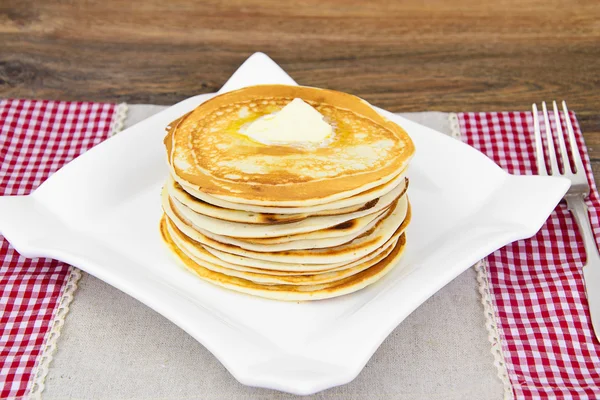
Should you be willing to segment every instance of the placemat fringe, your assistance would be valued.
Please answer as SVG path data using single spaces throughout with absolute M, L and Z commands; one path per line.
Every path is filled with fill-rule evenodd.
M 478 290 L 481 296 L 481 302 L 484 308 L 485 324 L 488 334 L 488 339 L 491 345 L 491 352 L 494 358 L 494 365 L 496 366 L 498 378 L 502 381 L 504 389 L 504 400 L 512 400 L 514 397 L 512 387 L 507 371 L 502 351 L 501 341 L 498 330 L 493 306 L 489 289 L 489 283 L 487 279 L 487 260 L 483 259 L 477 263 L 474 267 L 477 273 Z
M 29 399 L 40 399 L 44 386 L 44 382 L 49 370 L 50 365 L 57 347 L 57 342 L 59 337 L 67 315 L 69 311 L 69 306 L 73 300 L 74 294 L 77 288 L 77 283 L 81 277 L 80 271 L 76 268 L 71 266 L 68 279 L 64 287 L 63 292 L 44 345 L 40 359 L 37 366 L 29 395 Z

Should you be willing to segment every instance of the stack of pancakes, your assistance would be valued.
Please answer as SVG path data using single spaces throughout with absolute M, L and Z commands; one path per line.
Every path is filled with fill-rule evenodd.
M 406 245 L 405 231 L 411 216 L 406 190 L 409 183 L 404 174 L 415 147 L 406 132 L 374 111 L 369 104 L 358 98 L 344 93 L 314 88 L 278 85 L 261 85 L 247 88 L 217 96 L 170 124 L 165 140 L 171 174 L 161 193 L 164 216 L 161 222 L 161 234 L 170 249 L 184 265 L 202 279 L 226 288 L 258 296 L 283 300 L 315 300 L 338 296 L 356 291 L 380 279 L 396 264 Z M 262 116 L 277 112 L 295 98 L 300 98 L 320 112 L 333 128 L 333 134 L 321 143 L 263 144 L 248 138 L 243 132 L 248 125 Z

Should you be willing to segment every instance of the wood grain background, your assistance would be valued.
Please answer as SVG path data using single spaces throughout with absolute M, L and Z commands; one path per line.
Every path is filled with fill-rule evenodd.
M 600 179 L 600 0 L 495 0 L 415 0 L 397 1 L 375 0 L 322 0 L 176 1 L 150 0 L 130 2 L 121 1 L 1 0 L 0 5 L 0 97 L 34 98 L 165 104 L 171 104 L 195 94 L 216 91 L 245 58 L 256 51 L 266 52 L 300 83 L 351 92 L 391 111 L 469 111 L 528 110 L 532 102 L 566 99 L 571 109 L 577 112 L 592 158 L 596 179 Z

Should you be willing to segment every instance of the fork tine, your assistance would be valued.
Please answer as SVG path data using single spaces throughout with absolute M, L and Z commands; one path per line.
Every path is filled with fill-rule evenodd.
M 583 163 L 576 141 L 573 128 L 565 100 L 562 103 L 567 129 L 572 159 L 576 170 L 575 169 L 574 173 L 578 173 L 584 171 L 584 167 Z
M 571 170 L 570 163 L 568 155 L 565 144 L 562 127 L 561 120 L 556 101 L 553 101 L 553 109 L 557 132 L 560 154 L 562 160 L 563 166 L 563 170 L 565 174 Z
M 550 168 L 548 172 L 549 175 L 553 175 L 555 173 L 560 174 L 558 166 L 554 144 L 553 136 L 548 114 L 547 107 L 545 101 L 542 104 L 545 126 L 545 130 L 550 164 Z
M 544 157 L 543 146 L 539 122 L 538 109 L 535 103 L 532 106 L 532 110 L 534 126 L 535 147 L 536 155 L 537 173 L 540 175 L 548 175 L 548 174 Z

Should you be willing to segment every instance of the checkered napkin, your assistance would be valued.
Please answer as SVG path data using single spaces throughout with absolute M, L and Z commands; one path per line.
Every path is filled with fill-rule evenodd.
M 600 346 L 593 333 L 585 293 L 582 270 L 585 259 L 584 245 L 565 203 L 561 203 L 535 237 L 510 244 L 489 256 L 487 274 L 507 371 L 516 399 L 548 398 L 600 398 Z M 536 174 L 535 152 L 532 114 L 525 112 L 506 112 L 502 113 L 458 113 L 460 130 L 464 140 L 484 153 L 511 174 Z M 592 191 L 587 203 L 596 238 L 600 238 L 600 202 L 583 139 L 575 115 L 570 114 Z M 557 122 L 551 115 L 553 128 Z M 565 123 L 561 120 L 562 128 L 566 131 Z
M 63 165 L 108 137 L 117 106 L 111 104 L 16 100 L 2 100 L 0 106 L 0 195 L 25 195 L 32 191 Z M 62 295 L 72 267 L 58 261 L 49 259 L 27 259 L 21 256 L 0 235 L 0 398 L 18 398 L 26 396 L 31 388 L 34 372 L 37 367 Z

